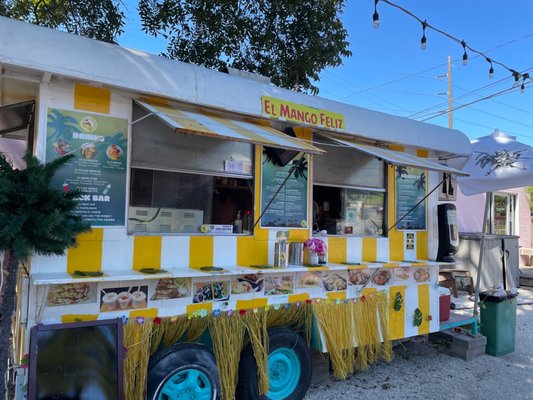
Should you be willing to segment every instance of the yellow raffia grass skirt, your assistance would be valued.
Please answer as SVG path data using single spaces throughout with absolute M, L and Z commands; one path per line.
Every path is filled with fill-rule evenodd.
M 313 307 L 315 316 L 320 327 L 331 362 L 334 376 L 340 379 L 344 379 L 356 370 L 365 370 L 369 364 L 381 358 L 388 362 L 392 359 L 392 348 L 389 331 L 388 302 L 388 295 L 383 292 L 377 292 L 361 297 L 355 302 L 351 300 L 334 302 L 322 301 L 314 303 Z
M 268 390 L 268 328 L 282 326 L 290 326 L 302 334 L 309 344 L 311 340 L 313 319 L 317 328 L 315 335 L 320 332 L 330 357 L 334 376 L 343 379 L 356 370 L 365 370 L 369 364 L 381 358 L 389 362 L 392 358 L 392 349 L 389 330 L 389 302 L 387 292 L 373 292 L 354 301 L 337 301 L 321 300 L 295 305 L 249 310 L 242 316 L 237 311 L 232 314 L 223 312 L 216 316 L 210 315 L 192 318 L 185 316 L 167 318 L 147 319 L 141 322 L 131 318 L 124 327 L 124 344 L 127 350 L 124 362 L 124 387 L 126 400 L 144 400 L 146 390 L 138 390 L 146 387 L 147 368 L 150 356 L 160 348 L 169 346 L 177 342 L 196 342 L 208 329 L 212 339 L 213 349 L 218 368 L 223 400 L 234 400 L 241 352 L 248 343 L 252 346 L 258 369 L 259 392 L 264 395 Z

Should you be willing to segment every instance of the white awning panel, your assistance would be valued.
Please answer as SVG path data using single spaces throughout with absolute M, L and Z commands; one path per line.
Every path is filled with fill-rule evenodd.
M 172 128 L 181 133 L 194 134 L 202 135 L 220 139 L 225 139 L 262 145 L 272 147 L 291 150 L 313 154 L 324 154 L 323 150 L 305 142 L 270 127 L 240 120 L 233 119 L 181 109 L 167 105 L 162 105 L 137 101 L 135 102 L 155 115 Z
M 429 170 L 453 174 L 460 176 L 468 176 L 468 174 L 453 168 L 408 153 L 392 150 L 387 148 L 374 146 L 333 138 L 328 136 L 329 138 L 338 143 L 355 149 L 383 160 L 388 163 L 397 166 L 405 166 L 421 168 Z

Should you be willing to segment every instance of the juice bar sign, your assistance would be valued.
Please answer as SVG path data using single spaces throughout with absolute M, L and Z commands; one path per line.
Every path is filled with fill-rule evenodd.
M 125 224 L 125 198 L 127 155 L 127 138 L 128 120 L 119 118 L 79 112 L 55 109 L 48 109 L 46 159 L 49 161 L 67 154 L 75 154 L 74 158 L 62 167 L 53 178 L 52 187 L 62 188 L 65 192 L 79 188 L 83 194 L 78 200 L 78 205 L 75 212 L 94 226 L 120 226 Z
M 263 115 L 280 120 L 294 122 L 312 126 L 320 127 L 334 130 L 345 131 L 345 122 L 343 114 L 336 113 L 325 110 L 322 110 L 283 100 L 266 96 L 262 96 L 262 111 Z

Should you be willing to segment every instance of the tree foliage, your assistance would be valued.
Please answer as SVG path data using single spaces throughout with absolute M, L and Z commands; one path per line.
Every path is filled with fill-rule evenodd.
M 47 255 L 63 255 L 66 249 L 76 244 L 75 235 L 90 230 L 90 225 L 73 213 L 77 203 L 76 198 L 80 196 L 80 191 L 72 191 L 65 193 L 60 190 L 49 187 L 51 180 L 57 169 L 67 162 L 73 155 L 61 157 L 49 163 L 43 164 L 35 157 L 29 154 L 24 157 L 27 167 L 23 170 L 14 169 L 4 155 L 0 153 L 0 250 L 10 250 L 11 255 L 21 260 L 26 260 L 31 253 Z
M 117 0 L 0 0 L 0 14 L 13 18 L 51 28 L 58 29 L 83 36 L 114 43 L 119 35 L 123 32 L 124 14 L 121 8 L 122 2 Z
M 347 33 L 340 19 L 344 0 L 268 0 L 262 1 L 238 0 L 205 1 L 201 0 L 140 0 L 139 9 L 144 31 L 156 36 L 162 36 L 168 40 L 167 57 L 216 69 L 231 67 L 270 77 L 273 83 L 279 86 L 301 91 L 319 92 L 312 82 L 319 81 L 319 73 L 325 68 L 341 65 L 343 57 L 349 57 L 351 53 L 348 48 Z

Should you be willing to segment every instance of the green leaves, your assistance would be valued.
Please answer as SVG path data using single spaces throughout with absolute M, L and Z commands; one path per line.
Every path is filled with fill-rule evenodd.
M 393 306 L 394 311 L 399 312 L 401 309 L 403 305 L 403 297 L 400 292 L 397 292 L 394 299 Z
M 28 154 L 24 157 L 27 167 L 23 170 L 15 170 L 2 154 L 0 154 L 0 250 L 11 249 L 15 257 L 24 260 L 32 253 L 48 255 L 62 255 L 67 248 L 76 245 L 75 237 L 80 233 L 90 231 L 90 225 L 73 213 L 76 206 L 76 199 L 81 193 L 76 191 L 67 193 L 49 187 L 50 182 L 56 171 L 73 157 L 72 155 L 60 157 L 49 163 L 43 164 L 36 158 Z
M 416 308 L 414 312 L 413 319 L 413 325 L 419 328 L 422 323 L 422 320 L 423 316 L 421 310 L 418 308 Z
M 352 56 L 347 39 L 348 35 L 339 17 L 343 10 L 344 0 L 294 0 L 276 1 L 230 0 L 207 2 L 200 0 L 140 0 L 139 9 L 144 31 L 155 36 L 162 36 L 168 40 L 166 56 L 215 69 L 231 67 L 271 77 L 273 84 L 298 91 L 306 91 L 316 94 L 319 89 L 312 83 L 319 80 L 319 73 L 325 68 L 341 65 L 343 57 Z
M 61 30 L 87 37 L 114 43 L 123 30 L 125 16 L 120 7 L 123 2 L 115 0 L 0 0 L 0 15 L 2 15 L 47 27 Z

